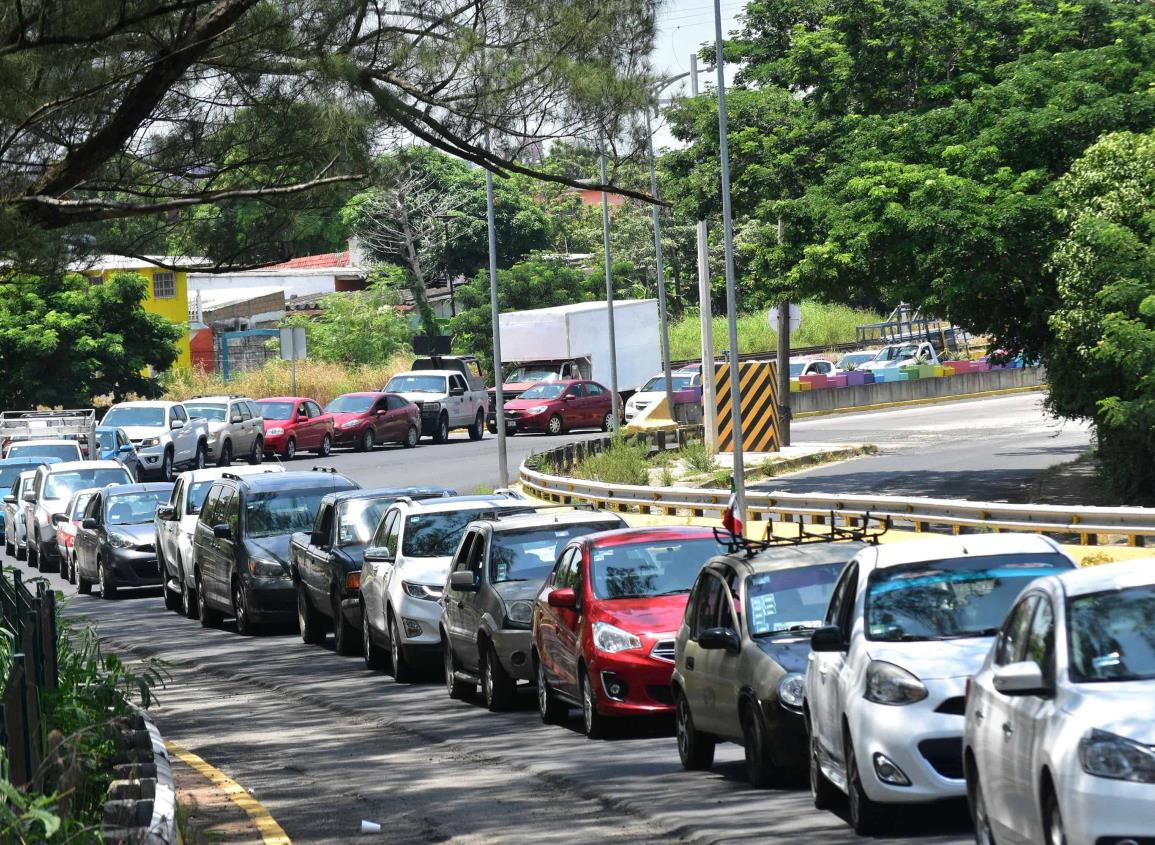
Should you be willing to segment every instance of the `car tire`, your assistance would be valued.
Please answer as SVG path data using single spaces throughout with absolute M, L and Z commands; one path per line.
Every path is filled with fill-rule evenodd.
M 90 595 L 92 590 L 93 583 L 81 574 L 78 571 L 77 578 L 77 590 L 80 595 Z
M 695 727 L 687 698 L 679 691 L 675 691 L 675 725 L 679 756 L 684 769 L 692 771 L 708 770 L 713 764 L 716 747 L 716 740 L 713 736 L 700 732 Z
M 26 545 L 23 549 L 16 545 L 14 558 L 15 557 L 17 561 L 23 561 L 27 560 L 28 552 Z
M 441 632 L 445 680 L 448 694 L 451 699 L 463 699 L 473 695 L 476 691 L 476 685 L 468 681 L 458 678 L 456 674 L 458 669 L 456 661 L 446 632 L 443 628 Z
M 1065 834 L 1065 830 L 1060 809 L 1053 788 L 1048 786 L 1043 804 L 1044 842 L 1048 845 L 1067 845 L 1068 840 Z
M 543 665 L 539 658 L 535 662 L 537 666 L 537 697 L 539 713 L 544 724 L 560 724 L 568 714 L 568 708 L 561 702 L 557 698 L 550 688 Z
M 209 606 L 204 591 L 202 578 L 198 569 L 195 575 L 198 615 L 201 626 L 205 628 L 219 628 L 223 620 L 223 614 Z
M 145 483 L 145 472 L 142 464 L 138 462 L 132 472 L 132 475 L 135 483 Z
M 767 732 L 762 715 L 758 712 L 756 704 L 748 702 L 741 708 L 740 717 L 742 731 L 746 771 L 749 782 L 756 789 L 766 789 L 774 783 L 775 769 L 768 741 Z
M 159 476 L 162 481 L 172 483 L 174 474 L 173 471 L 173 453 L 171 448 L 165 450 L 159 470 Z
M 498 433 L 498 429 L 496 423 L 487 423 L 487 429 L 489 433 L 495 435 Z
M 597 711 L 597 700 L 592 681 L 585 667 L 581 667 L 579 675 L 580 697 L 582 704 L 582 712 L 583 730 L 588 739 L 603 739 L 607 735 L 608 719 Z
M 13 545 L 5 540 L 5 554 L 10 557 L 15 557 L 15 550 Z
M 339 599 L 334 596 L 332 604 L 334 640 L 336 653 L 343 656 L 358 654 L 360 644 L 358 640 L 360 633 L 358 629 L 351 625 L 345 616 Z
M 973 763 L 967 767 L 968 792 L 975 835 L 976 845 L 996 845 L 996 841 L 994 836 L 986 806 L 980 778 L 976 767 Z
M 371 635 L 371 630 L 369 624 L 367 611 L 362 601 L 361 611 L 362 615 L 362 652 L 366 668 L 375 671 L 379 671 L 388 668 L 389 662 L 389 656 L 388 652 L 375 643 Z
M 850 821 L 852 827 L 859 836 L 872 836 L 879 830 L 883 807 L 866 795 L 862 782 L 861 773 L 851 736 L 847 731 L 844 735 L 844 759 L 846 763 L 847 791 Z
M 258 437 L 254 440 L 254 444 L 246 461 L 251 465 L 260 465 L 264 459 L 264 443 L 262 438 Z
M 26 562 L 29 569 L 39 569 L 40 567 L 38 553 L 36 544 L 28 541 L 26 551 Z
M 320 447 L 316 450 L 315 454 L 322 458 L 326 458 L 330 456 L 332 449 L 332 436 L 327 432 L 322 439 Z
M 233 457 L 233 449 L 231 440 L 226 439 L 221 447 L 221 453 L 217 463 L 218 467 L 227 467 L 231 466 Z
M 415 680 L 415 670 L 411 659 L 401 639 L 400 631 L 394 615 L 390 614 L 389 618 L 390 640 L 390 658 L 392 675 L 397 683 L 409 684 Z
M 183 566 L 178 567 L 178 577 L 180 578 L 181 590 L 181 609 L 186 619 L 195 620 L 199 619 L 198 599 L 198 595 L 195 589 L 190 588 L 185 580 Z
M 197 470 L 205 468 L 207 461 L 207 445 L 202 441 L 198 443 L 198 444 L 192 467 Z
M 479 410 L 476 415 L 474 423 L 468 428 L 468 434 L 471 441 L 478 441 L 483 439 L 485 431 L 485 416 L 483 411 Z
M 98 557 L 96 564 L 99 585 L 101 592 L 101 598 L 105 600 L 111 600 L 117 597 L 117 588 L 115 584 L 111 583 L 111 574 L 107 572 L 107 568 Z
M 437 427 L 433 434 L 433 442 L 440 444 L 445 443 L 449 437 L 449 427 L 447 415 L 443 414 L 438 418 Z
M 420 433 L 418 428 L 414 425 L 410 425 L 407 431 L 406 437 L 402 444 L 405 448 L 413 448 L 417 446 L 420 438 Z
M 566 429 L 563 418 L 558 414 L 554 414 L 549 419 L 547 423 L 547 433 L 554 436 L 564 434 Z
M 375 446 L 375 437 L 373 429 L 367 425 L 359 438 L 356 450 L 362 452 L 369 452 L 373 450 Z
M 297 615 L 300 637 L 305 644 L 316 645 L 322 642 L 326 636 L 326 632 L 321 614 L 312 606 L 307 594 L 307 589 L 304 584 L 298 583 L 297 588 Z
M 62 551 L 60 555 L 60 562 L 59 573 L 62 580 L 66 582 L 70 581 L 68 569 L 69 569 L 69 559 L 66 551 Z
M 482 654 L 480 669 L 483 693 L 486 706 L 491 712 L 500 712 L 510 708 L 516 698 L 517 682 L 505 671 L 491 643 Z
M 807 713 L 805 720 L 808 742 L 808 764 L 809 782 L 812 800 L 815 808 L 819 810 L 830 810 L 835 804 L 839 794 L 838 790 L 822 771 L 819 759 L 819 750 L 818 739 L 811 721 Z
M 285 444 L 282 453 L 283 460 L 289 461 L 294 460 L 296 453 L 296 442 L 294 437 L 289 437 Z
M 247 602 L 247 596 L 242 579 L 238 578 L 234 582 L 232 592 L 233 613 L 235 621 L 236 632 L 243 636 L 251 636 L 255 634 L 257 629 L 251 617 Z
M 162 576 L 166 579 L 163 588 L 164 600 L 165 608 L 170 611 L 179 612 L 181 609 L 181 595 L 170 587 L 167 574 L 162 567 Z
M 615 428 L 614 415 L 612 411 L 605 413 L 602 423 L 601 428 L 602 432 L 608 432 Z

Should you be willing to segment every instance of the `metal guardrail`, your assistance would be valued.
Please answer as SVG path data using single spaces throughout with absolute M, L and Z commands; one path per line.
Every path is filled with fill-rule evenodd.
M 1075 537 L 1081 545 L 1097 545 L 1102 536 L 1124 536 L 1129 546 L 1143 546 L 1147 537 L 1155 537 L 1155 509 L 1132 507 L 1113 508 L 1007 504 L 942 499 L 868 495 L 747 491 L 746 500 L 749 521 L 782 521 L 856 525 L 867 512 L 873 517 L 890 518 L 896 527 L 907 526 L 914 530 L 959 534 L 986 531 L 1021 531 Z M 550 473 L 567 471 L 588 454 L 608 448 L 609 437 L 569 445 L 532 456 L 520 467 L 520 480 L 525 488 L 541 498 L 565 504 L 585 502 L 616 511 L 671 515 L 720 516 L 728 504 L 729 490 L 680 487 L 663 488 L 608 484 Z M 672 443 L 659 432 L 649 439 L 652 449 L 665 448 Z M 694 436 L 691 432 L 678 434 L 679 443 Z

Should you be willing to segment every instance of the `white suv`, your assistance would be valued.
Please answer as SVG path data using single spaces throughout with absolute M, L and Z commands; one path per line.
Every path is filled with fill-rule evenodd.
M 209 468 L 189 471 L 178 476 L 168 504 L 158 507 L 155 521 L 156 547 L 163 577 L 165 606 L 171 610 L 181 609 L 190 620 L 199 618 L 192 566 L 192 539 L 203 503 L 213 482 L 226 474 L 241 476 L 272 472 L 285 472 L 284 467 L 275 463 L 265 466 L 238 466 L 227 468 Z
M 535 508 L 523 499 L 503 494 L 488 496 L 466 496 L 417 501 L 401 499 L 384 514 L 366 551 L 360 580 L 365 660 L 371 669 L 388 663 L 398 682 L 412 681 L 417 658 L 441 659 L 440 602 L 451 561 L 469 522 L 501 513 L 532 512 Z
M 804 717 L 810 738 L 810 780 L 816 808 L 829 808 L 839 791 L 847 793 L 852 825 L 859 834 L 868 834 L 879 828 L 884 804 L 925 802 L 965 796 L 962 747 L 966 682 L 980 667 L 1007 612 L 1023 588 L 1035 578 L 1073 570 L 1075 564 L 1054 541 L 1036 535 L 994 534 L 964 536 L 867 547 L 850 560 L 835 586 L 823 626 L 812 637 L 804 688 Z

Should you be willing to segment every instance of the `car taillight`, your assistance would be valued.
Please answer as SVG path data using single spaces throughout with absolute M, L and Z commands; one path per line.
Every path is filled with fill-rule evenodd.
M 360 572 L 352 572 L 347 574 L 346 579 L 346 586 L 348 590 L 355 591 L 360 589 Z

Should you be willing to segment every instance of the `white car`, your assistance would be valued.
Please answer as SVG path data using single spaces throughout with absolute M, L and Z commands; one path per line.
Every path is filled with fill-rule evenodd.
M 132 484 L 135 480 L 123 464 L 114 460 L 82 460 L 41 465 L 36 471 L 32 484 L 24 494 L 24 522 L 27 535 L 27 555 L 29 566 L 38 568 L 45 572 L 59 571 L 60 559 L 54 515 L 64 512 L 74 493 L 82 489 L 103 487 L 114 484 Z
M 498 494 L 490 496 L 470 496 L 398 501 L 384 514 L 365 552 L 360 581 L 362 603 L 362 630 L 365 661 L 370 669 L 388 663 L 397 682 L 412 681 L 416 662 L 422 657 L 441 660 L 441 599 L 452 559 L 469 522 L 499 513 L 534 511 L 524 499 Z
M 1013 607 L 985 664 L 973 680 L 967 702 L 964 761 L 978 843 L 1090 844 L 1155 842 L 1155 558 L 1083 569 L 1033 582 Z
M 32 483 L 36 473 L 34 468 L 19 473 L 8 493 L 4 496 L 5 528 L 5 537 L 6 551 L 17 560 L 25 560 L 27 553 L 27 533 L 25 523 L 25 511 L 23 498 L 26 492 L 32 489 Z
M 277 464 L 256 466 L 234 466 L 227 468 L 207 468 L 185 472 L 178 476 L 168 504 L 158 507 L 155 520 L 156 546 L 164 581 L 164 597 L 166 607 L 171 610 L 181 609 L 189 619 L 199 618 L 192 566 L 192 539 L 203 503 L 213 482 L 226 474 L 242 476 L 271 472 L 285 472 L 284 466 Z
M 790 379 L 796 379 L 802 376 L 818 375 L 835 376 L 840 372 L 833 363 L 825 359 L 811 359 L 791 358 L 790 363 Z
M 665 396 L 665 377 L 664 373 L 653 377 L 638 391 L 633 394 L 625 405 L 625 420 L 629 422 L 652 403 L 662 400 Z M 673 371 L 671 373 L 672 391 L 683 391 L 702 387 L 702 379 L 700 371 Z
M 804 688 L 804 718 L 810 738 L 810 780 L 816 808 L 829 808 L 840 792 L 847 794 L 852 825 L 859 834 L 872 833 L 880 824 L 886 804 L 927 802 L 965 796 L 962 756 L 966 680 L 978 670 L 1011 605 L 1025 586 L 1035 578 L 1070 570 L 1076 566 L 1054 541 L 1036 535 L 992 534 L 962 536 L 868 547 L 849 561 L 834 589 L 823 626 L 812 637 Z
M 101 422 L 101 426 L 123 428 L 136 448 L 145 471 L 163 481 L 174 481 L 174 470 L 179 467 L 203 469 L 208 458 L 209 427 L 206 419 L 189 414 L 182 403 L 157 400 L 123 402 L 111 407 Z

